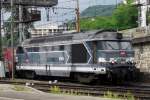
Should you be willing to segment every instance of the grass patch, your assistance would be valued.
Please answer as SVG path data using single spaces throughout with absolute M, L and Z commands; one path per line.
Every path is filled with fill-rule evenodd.
M 61 93 L 61 89 L 57 86 L 53 86 L 51 87 L 50 88 L 50 92 L 52 93 L 56 93 L 57 94 Z
M 61 88 L 57 86 L 53 86 L 51 87 L 50 88 L 50 93 L 60 94 L 64 94 L 77 96 L 84 95 L 83 93 L 82 95 L 80 90 L 76 90 L 72 89 L 71 90 L 61 89 Z M 89 94 L 88 93 L 88 95 L 89 95 Z
M 50 87 L 50 93 L 60 94 L 64 94 L 78 96 L 91 96 L 89 91 L 88 94 L 86 90 L 85 92 L 86 92 L 85 94 L 83 90 L 78 90 L 70 89 L 72 90 L 61 89 L 61 88 L 57 86 L 54 86 Z M 109 91 L 106 92 L 106 94 L 105 92 L 103 97 L 105 98 L 116 99 L 131 100 L 136 100 L 132 93 L 128 92 L 123 95 L 121 95 L 118 93 L 113 92 Z M 102 96 L 101 97 L 102 99 Z
M 125 96 L 126 99 L 127 97 L 127 100 L 135 100 L 135 98 L 129 91 Z
M 104 98 L 118 99 L 129 100 L 136 100 L 134 96 L 132 96 L 134 95 L 129 92 L 125 94 L 124 95 L 124 96 L 119 95 L 119 93 L 111 92 L 112 91 L 108 91 L 104 94 Z
M 31 90 L 25 87 L 26 86 L 14 85 L 12 89 L 16 91 L 29 91 Z
M 120 98 L 118 94 L 117 93 L 113 93 L 113 92 L 108 91 L 104 94 L 104 98 L 107 98 L 118 99 Z

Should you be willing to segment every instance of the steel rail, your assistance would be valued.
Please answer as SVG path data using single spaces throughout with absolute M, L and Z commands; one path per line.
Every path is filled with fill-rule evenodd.
M 134 97 L 139 99 L 140 100 L 150 100 L 150 85 L 139 85 L 135 84 L 137 85 L 132 84 L 132 85 L 115 86 L 103 85 L 95 86 L 79 84 L 60 83 L 57 83 L 53 84 L 55 83 L 49 84 L 48 82 L 44 81 L 39 81 L 25 80 L 21 81 L 20 79 L 20 81 L 4 80 L 0 80 L 0 84 L 12 84 L 25 85 L 27 83 L 32 83 L 28 85 L 36 89 L 46 92 L 52 92 L 51 89 L 51 87 L 57 86 L 56 87 L 60 88 L 61 93 L 62 92 L 67 91 L 65 92 L 71 91 L 75 91 L 73 92 L 77 91 L 80 94 L 84 95 L 99 96 L 104 96 L 108 91 L 113 93 L 117 93 L 119 96 L 124 97 L 127 95 L 125 94 L 131 93 Z

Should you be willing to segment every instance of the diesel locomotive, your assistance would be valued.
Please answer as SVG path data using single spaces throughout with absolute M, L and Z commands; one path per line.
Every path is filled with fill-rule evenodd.
M 102 76 L 110 80 L 115 79 L 121 79 L 132 78 L 136 69 L 134 61 L 134 51 L 131 44 L 131 39 L 129 38 L 125 38 L 122 34 L 115 31 L 105 30 L 94 30 L 96 31 L 91 31 L 76 33 L 78 32 L 57 34 L 44 37 L 42 37 L 32 38 L 24 41 L 21 46 L 18 47 L 16 51 L 16 70 L 17 74 L 22 75 L 23 75 L 28 78 L 34 78 L 36 75 L 49 76 L 66 77 L 78 80 L 78 81 L 88 83 L 94 80 L 100 80 Z

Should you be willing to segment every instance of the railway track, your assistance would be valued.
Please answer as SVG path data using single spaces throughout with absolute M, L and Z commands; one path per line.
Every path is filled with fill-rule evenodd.
M 23 80 L 13 80 L 15 81 L 7 80 L 2 80 L 1 79 L 0 84 L 13 84 L 24 85 L 28 83 L 28 85 L 32 87 L 45 92 L 62 93 L 67 93 L 79 95 L 86 95 L 97 96 L 101 96 L 113 94 L 115 93 L 115 96 L 117 93 L 117 96 L 126 98 L 126 97 L 130 96 L 134 96 L 136 99 L 143 100 L 150 100 L 150 85 L 143 85 L 131 84 L 120 86 L 101 85 L 97 86 L 85 85 L 69 83 L 55 83 L 49 84 L 49 82 L 45 81 L 41 81 Z

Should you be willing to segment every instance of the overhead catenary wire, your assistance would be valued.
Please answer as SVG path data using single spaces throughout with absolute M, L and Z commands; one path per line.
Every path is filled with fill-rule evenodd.
M 67 22 L 76 18 L 77 10 L 76 11 L 77 6 L 76 4 L 77 0 L 59 0 L 58 5 L 53 7 L 45 8 L 46 15 L 44 19 L 48 19 L 47 20 L 49 23 L 61 21 L 63 23 L 61 24 L 66 23 L 67 23 Z M 84 0 L 84 3 L 82 5 L 82 6 L 86 5 L 88 7 L 89 4 L 89 7 L 95 6 L 100 4 L 98 3 L 101 1 L 102 4 L 100 5 L 107 5 L 105 4 L 109 1 L 105 0 L 100 0 L 100 1 L 96 0 L 92 1 L 94 0 L 88 0 L 86 3 Z M 93 18 L 97 16 L 98 15 L 97 10 L 97 8 L 95 8 L 94 12 L 94 16 L 92 16 Z M 79 15 L 80 13 L 82 11 L 79 11 Z M 83 1 L 82 1 L 78 0 L 81 2 L 83 2 Z M 56 23 L 54 24 L 58 24 L 58 25 L 60 24 Z M 77 19 L 76 20 L 77 22 Z
M 76 12 L 76 4 L 75 6 L 76 0 L 62 0 L 64 1 L 60 0 L 58 5 L 53 7 L 49 7 L 45 8 L 46 15 L 44 19 L 47 19 L 47 23 L 54 23 L 58 25 L 59 27 L 60 23 L 61 21 L 63 26 L 64 23 L 66 23 L 71 20 L 75 18 Z
M 63 23 L 61 24 L 66 23 L 69 21 L 75 20 L 73 21 L 75 21 L 76 14 L 76 10 L 77 6 L 76 3 L 77 0 L 59 0 L 58 5 L 53 7 L 45 7 L 45 13 L 41 12 L 44 13 L 42 14 L 46 16 L 42 17 L 42 19 L 41 23 L 49 23 L 61 21 Z M 104 3 L 102 4 L 105 4 L 109 1 L 107 0 L 87 0 L 87 2 L 86 2 L 84 0 L 83 1 L 82 0 L 79 0 L 81 4 L 81 2 L 83 2 L 84 1 L 84 2 L 85 3 L 82 3 L 82 7 L 84 6 L 88 7 L 88 5 L 91 7 L 95 5 L 98 5 L 100 1 Z M 95 13 L 94 11 L 95 15 L 93 16 L 97 16 L 98 15 L 97 10 L 97 8 L 95 8 Z M 32 7 L 35 8 L 34 6 L 28 6 L 28 8 Z M 58 25 L 60 24 L 58 23 L 57 23 Z M 84 8 L 85 10 L 85 7 Z M 82 9 L 83 11 L 83 8 Z M 81 13 L 81 10 L 80 11 Z

